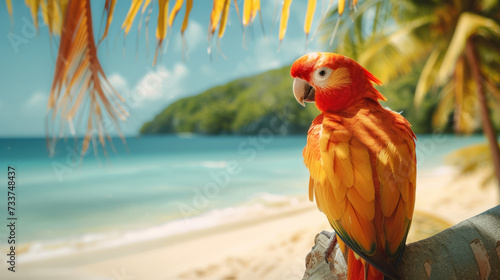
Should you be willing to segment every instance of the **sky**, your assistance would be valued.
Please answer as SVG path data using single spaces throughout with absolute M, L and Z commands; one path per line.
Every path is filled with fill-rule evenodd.
M 184 6 L 180 11 L 172 28 L 167 45 L 160 61 L 156 67 L 152 66 L 156 43 L 155 33 L 157 14 L 157 1 L 153 1 L 154 7 L 148 29 L 149 41 L 146 40 L 144 18 L 138 38 L 139 14 L 136 18 L 130 32 L 125 38 L 121 25 L 128 11 L 130 2 L 121 0 L 117 3 L 108 38 L 99 46 L 98 55 L 102 66 L 110 82 L 120 94 L 129 97 L 127 106 L 130 114 L 129 118 L 120 125 L 126 137 L 136 135 L 143 123 L 150 120 L 167 106 L 180 98 L 198 94 L 214 86 L 224 84 L 238 78 L 254 75 L 269 70 L 289 65 L 300 56 L 312 51 L 324 51 L 329 48 L 312 39 L 307 48 L 303 27 L 307 2 L 297 0 L 292 2 L 286 35 L 279 49 L 278 24 L 271 30 L 276 2 L 279 10 L 282 1 L 262 1 L 262 12 L 265 34 L 264 36 L 258 17 L 253 25 L 245 31 L 246 39 L 244 48 L 242 42 L 244 34 L 233 4 L 231 5 L 229 25 L 219 43 L 224 57 L 216 52 L 216 40 L 212 40 L 212 55 L 207 54 L 208 45 L 207 34 L 212 1 L 206 0 L 195 0 L 186 32 L 187 50 L 186 60 L 182 60 L 183 48 L 180 32 L 184 11 Z M 29 9 L 24 5 L 24 1 L 13 1 L 13 21 L 9 18 L 4 1 L 0 1 L 0 81 L 1 85 L 0 98 L 0 137 L 45 137 L 45 126 L 46 108 L 56 61 L 58 36 L 50 38 L 47 27 L 41 22 L 38 32 L 34 29 Z M 100 38 L 103 30 L 101 22 L 104 0 L 91 1 L 95 37 Z M 316 29 L 321 13 L 321 1 L 318 2 L 312 29 Z M 239 0 L 240 11 L 244 2 Z

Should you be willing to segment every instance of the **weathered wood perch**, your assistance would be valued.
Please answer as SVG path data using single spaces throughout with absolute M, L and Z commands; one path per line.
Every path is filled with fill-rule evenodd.
M 500 279 L 500 206 L 497 206 L 481 214 L 468 219 L 429 238 L 416 242 L 407 245 L 401 262 L 398 268 L 399 273 L 405 279 Z M 337 244 L 328 258 L 329 263 L 325 263 L 324 253 L 329 241 L 328 232 L 320 232 L 315 239 L 315 245 L 306 258 L 306 269 L 303 279 L 347 279 L 347 271 L 345 259 Z

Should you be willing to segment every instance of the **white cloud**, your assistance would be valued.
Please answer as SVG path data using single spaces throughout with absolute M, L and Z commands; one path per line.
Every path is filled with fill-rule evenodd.
M 32 94 L 21 107 L 20 111 L 23 115 L 28 116 L 32 119 L 34 120 L 40 118 L 44 118 L 46 112 L 46 108 L 48 99 L 48 94 L 45 94 L 39 91 L 37 91 Z
M 24 105 L 24 107 L 28 109 L 31 108 L 35 108 L 42 107 L 42 109 L 44 105 L 47 101 L 48 96 L 47 96 L 41 92 L 35 92 L 35 93 L 31 95 L 31 96 Z
M 154 69 L 150 67 L 146 68 L 147 72 L 139 81 L 135 86 L 131 93 L 127 97 L 127 103 L 133 107 L 140 107 L 145 106 L 147 101 L 167 100 L 172 99 L 180 94 L 182 94 L 184 89 L 183 83 L 188 75 L 188 68 L 182 63 L 178 63 L 174 65 L 172 70 L 169 70 L 161 65 Z
M 185 32 L 185 39 L 187 46 L 183 46 L 181 37 L 180 33 L 175 35 L 175 52 L 179 52 L 184 50 L 191 51 L 201 46 L 206 38 L 206 32 L 204 32 L 201 24 L 194 20 L 191 19 Z
M 112 75 L 108 76 L 108 80 L 111 85 L 120 93 L 126 92 L 130 90 L 129 89 L 127 82 L 123 76 L 121 74 L 117 73 L 113 73 Z

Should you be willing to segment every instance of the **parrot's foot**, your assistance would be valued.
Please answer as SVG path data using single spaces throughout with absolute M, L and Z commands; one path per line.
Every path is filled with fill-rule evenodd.
M 328 263 L 328 257 L 330 256 L 338 242 L 337 241 L 336 233 L 334 232 L 332 232 L 322 231 L 322 234 L 327 235 L 325 236 L 329 237 L 329 242 L 328 246 L 325 251 L 324 257 L 326 262 Z

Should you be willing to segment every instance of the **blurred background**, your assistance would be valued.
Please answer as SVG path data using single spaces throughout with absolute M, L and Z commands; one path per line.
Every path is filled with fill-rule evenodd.
M 305 268 L 305 257 L 314 243 L 314 236 L 322 230 L 331 230 L 323 214 L 307 199 L 309 175 L 302 158 L 308 127 L 319 111 L 310 103 L 305 109 L 293 99 L 290 66 L 301 55 L 314 51 L 331 51 L 353 58 L 384 82 L 377 89 L 389 99 L 383 105 L 407 117 L 417 135 L 417 198 L 415 215 L 408 242 L 418 241 L 499 204 L 500 154 L 498 144 L 500 97 L 500 3 L 494 0 L 404 1 L 261 1 L 208 1 L 193 1 L 188 25 L 183 27 L 187 1 L 81 1 L 88 12 L 83 23 L 93 22 L 93 29 L 82 30 L 82 54 L 58 60 L 59 46 L 71 40 L 60 36 L 66 18 L 77 18 L 75 14 L 62 12 L 72 1 L 6 1 L 0 5 L 1 94 L 0 99 L 0 163 L 1 169 L 16 168 L 16 274 L 7 270 L 9 246 L 4 238 L 0 244 L 3 254 L 0 270 L 3 279 L 301 279 Z M 58 68 L 85 64 L 90 70 L 74 82 L 62 79 L 63 90 L 56 90 Z M 164 35 L 155 29 L 167 6 L 171 13 L 180 2 L 178 14 Z M 0 201 L 0 217 L 7 223 L 7 174 L 5 170 Z M 230 8 L 220 10 L 228 25 L 220 23 L 212 36 L 210 29 L 218 3 Z M 115 121 L 121 114 L 106 111 L 106 104 L 118 105 L 128 112 L 127 121 Z M 97 59 L 104 74 L 89 84 L 87 73 L 94 72 Z M 0 236 L 9 236 L 8 226 L 0 226 Z M 94 95 L 98 83 L 102 83 L 104 95 Z M 80 91 L 85 98 L 81 106 L 77 99 Z M 119 93 L 123 100 L 114 99 Z

